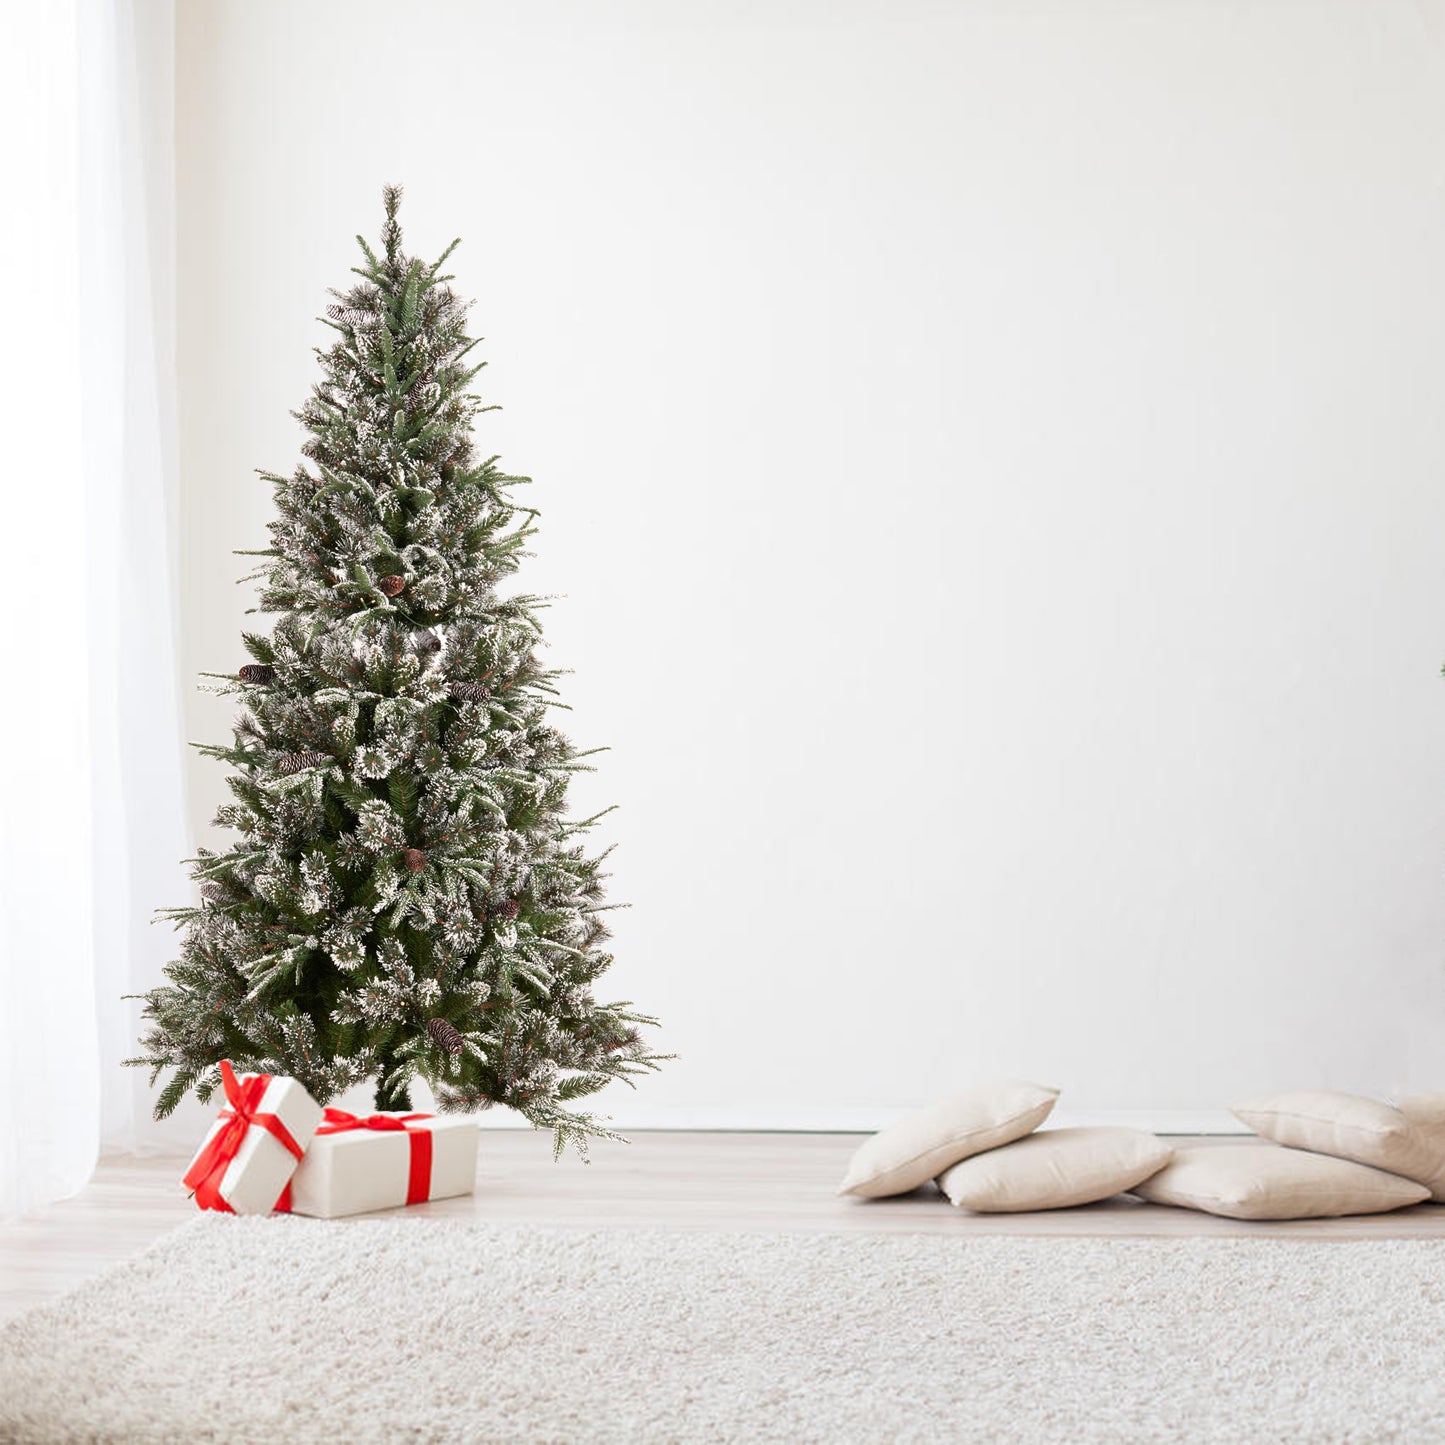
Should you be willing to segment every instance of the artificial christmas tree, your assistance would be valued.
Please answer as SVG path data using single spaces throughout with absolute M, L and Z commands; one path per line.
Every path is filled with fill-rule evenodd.
M 452 246 L 432 265 L 402 254 L 397 188 L 387 188 L 380 254 L 362 241 L 361 281 L 336 297 L 327 319 L 339 336 L 321 358 L 323 377 L 300 412 L 307 459 L 290 478 L 264 473 L 277 495 L 260 609 L 281 614 L 270 635 L 242 635 L 252 660 L 218 687 L 243 700 L 232 744 L 202 749 L 231 766 L 232 801 L 214 819 L 240 836 L 228 849 L 191 860 L 203 903 L 166 912 L 185 931 L 180 956 L 146 1000 L 142 1065 L 174 1070 L 155 1104 L 162 1117 L 191 1089 L 209 1099 L 223 1058 L 246 1070 L 295 1077 L 322 1104 L 353 1083 L 375 1079 L 378 1109 L 409 1110 L 408 1081 L 426 1077 L 444 1109 L 472 1110 L 501 1102 L 556 1133 L 557 1147 L 608 1131 L 572 1102 L 659 1063 L 639 1031 L 654 1020 L 594 999 L 593 986 L 607 966 L 601 863 L 582 843 L 593 821 L 565 817 L 567 783 L 584 758 L 548 720 L 558 674 L 540 662 L 539 598 L 497 590 L 516 570 L 537 514 L 512 502 L 507 487 L 525 481 L 473 456 L 472 421 L 484 408 L 467 390 L 480 367 L 467 361 L 466 307 L 439 272 Z

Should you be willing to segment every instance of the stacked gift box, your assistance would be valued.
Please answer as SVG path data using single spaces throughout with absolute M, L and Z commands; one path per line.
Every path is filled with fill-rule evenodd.
M 377 1113 L 365 1117 L 334 1108 L 322 1109 L 296 1079 L 264 1074 L 236 1074 L 228 1062 L 221 1063 L 225 1105 L 183 1178 L 200 1208 L 238 1214 L 264 1214 L 277 1210 L 326 1219 L 471 1193 L 474 1186 L 477 1144 L 476 1120 L 416 1113 Z

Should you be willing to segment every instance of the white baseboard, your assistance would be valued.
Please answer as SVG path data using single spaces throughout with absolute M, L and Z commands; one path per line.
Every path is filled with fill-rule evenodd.
M 899 1116 L 901 1110 L 864 1107 L 832 1108 L 741 1108 L 724 1106 L 667 1108 L 656 1106 L 617 1110 L 609 1125 L 619 1131 L 678 1130 L 745 1132 L 870 1133 Z M 1226 1110 L 1059 1110 L 1049 1118 L 1046 1127 L 1119 1126 L 1139 1128 L 1160 1134 L 1183 1135 L 1208 1134 L 1248 1134 L 1248 1129 Z M 509 1110 L 494 1109 L 479 1116 L 482 1128 L 526 1128 L 525 1122 Z

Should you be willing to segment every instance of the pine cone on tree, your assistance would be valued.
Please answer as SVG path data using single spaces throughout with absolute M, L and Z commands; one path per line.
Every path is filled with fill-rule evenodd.
M 463 1037 L 457 1028 L 447 1020 L 440 1018 L 432 1018 L 427 1025 L 427 1032 L 437 1046 L 448 1054 L 454 1055 L 460 1053 L 463 1047 Z
M 484 702 L 490 699 L 491 693 L 486 687 L 479 683 L 461 682 L 452 682 L 448 688 L 448 693 L 451 698 L 456 701 Z
M 271 665 L 253 663 L 244 665 L 238 670 L 238 677 L 244 682 L 252 684 L 268 684 L 274 680 L 274 669 Z
M 276 761 L 277 770 L 284 775 L 291 775 L 306 769 L 323 765 L 331 761 L 329 755 L 321 752 L 307 751 L 293 754 L 280 756 Z
M 499 904 L 495 910 L 495 915 L 510 921 L 515 920 L 520 912 L 520 901 L 515 898 L 510 898 Z
M 426 867 L 427 857 L 424 851 L 418 848 L 406 848 L 401 855 L 405 867 L 412 873 L 418 873 Z
M 400 594 L 405 588 L 405 578 L 395 574 L 381 577 L 377 584 L 380 591 L 388 598 L 393 598 Z
M 413 634 L 413 644 L 417 652 L 424 655 L 433 654 L 441 650 L 442 644 L 440 637 L 431 629 L 423 629 Z
M 199 891 L 203 900 L 213 903 L 220 903 L 226 901 L 229 897 L 229 891 L 222 885 L 213 882 L 202 885 Z

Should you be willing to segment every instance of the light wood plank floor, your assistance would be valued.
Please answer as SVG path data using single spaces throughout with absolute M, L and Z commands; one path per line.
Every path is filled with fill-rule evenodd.
M 629 1145 L 600 1143 L 586 1167 L 571 1156 L 554 1165 L 548 1137 L 525 1131 L 486 1130 L 482 1134 L 476 1195 L 414 1207 L 406 1217 L 472 1219 L 489 1222 L 584 1228 L 651 1228 L 774 1232 L 1035 1235 L 1217 1236 L 1328 1239 L 1445 1238 L 1445 1206 L 1424 1205 L 1386 1215 L 1266 1224 L 1234 1221 L 1121 1199 L 1079 1209 L 1020 1215 L 975 1215 L 951 1208 L 931 1186 L 899 1199 L 866 1202 L 836 1197 L 832 1191 L 860 1135 L 638 1132 Z M 154 1241 L 196 1214 L 179 1182 L 186 1160 L 117 1158 L 103 1159 L 91 1184 L 79 1195 L 18 1223 L 0 1227 L 0 1320 L 56 1296 Z

